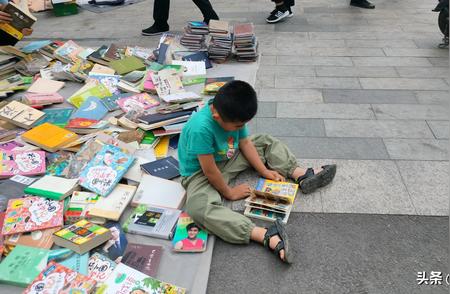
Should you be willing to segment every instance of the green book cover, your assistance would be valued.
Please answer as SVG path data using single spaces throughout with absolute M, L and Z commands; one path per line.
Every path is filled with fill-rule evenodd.
M 0 283 L 10 284 L 21 287 L 26 287 L 39 275 L 41 271 L 45 269 L 47 265 L 49 250 L 39 248 L 17 245 L 7 257 L 0 264 Z
M 44 118 L 34 125 L 36 126 L 40 125 L 46 122 L 50 123 L 63 128 L 66 126 L 71 116 L 74 109 L 72 108 L 53 108 L 49 109 L 44 109 L 43 111 L 46 115 Z
M 75 96 L 69 98 L 68 101 L 76 107 L 78 108 L 84 103 L 87 98 L 92 97 L 90 96 L 96 97 L 101 99 L 112 95 L 106 86 L 102 84 L 98 84 L 98 85 L 87 90 Z
M 137 70 L 142 71 L 140 70 L 145 70 L 146 68 L 145 64 L 138 58 L 134 56 L 130 56 L 120 60 L 110 61 L 109 66 L 115 70 L 119 75 L 123 75 L 130 72 Z
M 152 131 L 145 131 L 145 134 L 141 142 L 141 144 L 149 144 L 149 145 L 153 144 L 153 143 L 156 139 L 156 138 Z
M 64 195 L 64 194 L 40 189 L 28 187 L 24 189 L 24 193 L 27 194 L 38 196 L 54 200 L 62 200 L 62 198 Z

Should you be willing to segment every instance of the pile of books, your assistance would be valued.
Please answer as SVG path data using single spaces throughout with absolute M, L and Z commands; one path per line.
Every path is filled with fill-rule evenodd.
M 229 23 L 225 21 L 211 20 L 209 24 L 210 41 L 208 51 L 209 58 L 218 62 L 224 62 L 231 53 L 232 47 L 232 35 L 230 29 Z
M 197 21 L 190 21 L 184 29 L 185 31 L 180 41 L 181 44 L 191 50 L 197 51 L 205 47 L 205 37 L 208 33 L 208 26 L 206 23 Z
M 234 46 L 235 54 L 237 58 L 237 61 L 245 61 L 243 62 L 255 61 L 258 55 L 257 50 L 257 40 L 254 31 L 254 27 L 252 23 L 245 23 L 241 24 L 236 24 L 234 27 Z

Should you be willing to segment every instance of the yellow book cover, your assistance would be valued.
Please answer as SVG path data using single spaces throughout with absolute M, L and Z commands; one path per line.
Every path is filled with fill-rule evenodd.
M 298 189 L 298 184 L 291 183 L 287 182 L 279 182 L 267 179 L 260 178 L 254 190 L 255 194 L 263 197 L 267 197 L 269 199 L 280 200 L 284 200 L 290 203 L 294 202 Z
M 97 97 L 100 99 L 107 97 L 112 95 L 106 86 L 102 84 L 99 84 L 94 87 L 90 88 L 85 91 L 78 94 L 79 95 L 72 96 L 67 100 L 76 107 L 79 108 L 84 101 L 88 98 L 92 96 Z
M 49 123 L 45 123 L 26 132 L 22 135 L 22 139 L 30 143 L 38 146 L 48 151 L 53 152 L 57 149 L 74 141 L 78 138 L 78 135 L 72 132 Z
M 156 146 L 154 150 L 155 155 L 157 159 L 163 158 L 167 156 L 169 144 L 170 137 L 169 136 L 165 136 L 161 138 L 160 141 Z
M 4 31 L 18 40 L 20 40 L 23 38 L 23 34 L 15 28 L 9 24 L 7 23 L 0 23 L 0 29 Z

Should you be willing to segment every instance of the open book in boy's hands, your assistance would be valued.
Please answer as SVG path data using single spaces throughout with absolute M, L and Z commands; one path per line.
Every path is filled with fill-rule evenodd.
M 294 202 L 298 189 L 299 185 L 294 183 L 286 182 L 280 182 L 267 179 L 263 178 L 260 178 L 254 190 L 255 195 L 266 197 L 270 199 L 282 199 L 287 201 L 292 204 Z

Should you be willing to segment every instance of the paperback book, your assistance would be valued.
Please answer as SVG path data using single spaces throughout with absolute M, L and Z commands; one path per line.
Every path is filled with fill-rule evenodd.
M 159 265 L 161 258 L 163 247 L 161 246 L 151 245 L 133 244 L 129 243 L 126 250 L 122 260 L 124 264 L 145 274 L 152 277 L 156 276 Z
M 11 251 L 15 246 L 21 245 L 24 246 L 40 248 L 45 249 L 50 249 L 54 243 L 52 238 L 52 234 L 60 229 L 60 227 L 53 228 L 40 230 L 24 233 L 20 233 L 7 236 L 4 241 L 5 246 L 11 247 Z
M 88 265 L 88 277 L 98 282 L 104 282 L 111 274 L 116 267 L 116 263 L 107 257 L 97 252 L 92 254 L 89 258 Z
M 43 174 L 45 173 L 46 165 L 45 158 L 46 156 L 44 151 L 26 151 L 22 152 L 0 152 L 0 178 L 7 178 L 16 175 L 30 176 Z
M 97 201 L 90 207 L 89 214 L 91 217 L 95 217 L 118 221 L 134 195 L 136 190 L 135 186 L 126 185 L 122 184 L 118 184 L 107 197 L 99 197 Z
M 45 113 L 20 102 L 14 100 L 0 108 L 0 118 L 5 120 L 13 124 L 26 129 L 30 129 L 33 125 L 45 116 Z
M 24 193 L 43 197 L 55 200 L 62 200 L 72 194 L 72 193 L 78 186 L 78 179 L 70 179 L 48 175 L 44 176 L 26 188 L 24 189 Z
M 100 197 L 95 193 L 80 191 L 74 191 L 71 198 L 67 209 L 64 214 L 65 223 L 71 224 L 80 221 L 78 220 L 86 219 L 94 223 L 102 224 L 107 221 L 103 218 L 94 217 L 90 215 L 91 208 L 95 205 Z
M 173 246 L 173 250 L 177 252 L 202 252 L 206 250 L 206 247 L 208 235 L 207 232 L 201 229 L 186 212 L 180 214 L 175 233 L 174 237 L 172 241 Z
M 120 263 L 128 244 L 128 241 L 124 232 L 121 226 L 118 222 L 112 222 L 112 221 L 105 224 L 104 227 L 108 229 L 111 233 L 110 238 L 103 244 L 94 249 L 93 252 L 97 252 L 103 255 L 116 262 L 116 263 Z

